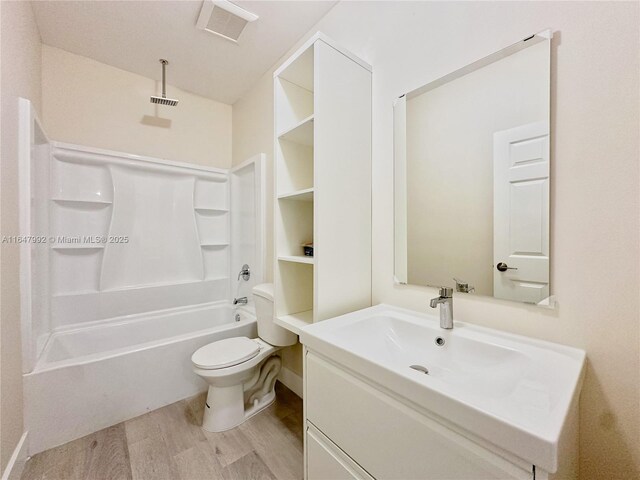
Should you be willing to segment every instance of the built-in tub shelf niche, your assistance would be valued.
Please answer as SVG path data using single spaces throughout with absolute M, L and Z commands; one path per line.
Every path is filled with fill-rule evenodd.
M 227 299 L 229 290 L 230 224 L 228 172 L 222 170 L 188 165 L 62 144 L 54 144 L 51 161 L 49 213 L 50 217 L 51 253 L 50 258 L 52 327 L 98 320 L 145 311 L 150 304 L 156 308 L 168 308 Z
M 210 280 L 227 277 L 229 269 L 229 244 L 230 226 L 228 204 L 229 198 L 228 181 L 218 178 L 204 179 L 198 178 L 195 183 L 194 198 L 194 207 L 204 268 L 204 280 Z
M 274 216 L 276 235 L 275 254 L 275 298 L 276 322 L 297 334 L 304 325 L 371 305 L 371 214 L 371 67 L 366 63 L 319 32 L 274 73 L 276 201 Z M 314 257 L 304 256 L 303 245 L 309 242 L 314 243 Z

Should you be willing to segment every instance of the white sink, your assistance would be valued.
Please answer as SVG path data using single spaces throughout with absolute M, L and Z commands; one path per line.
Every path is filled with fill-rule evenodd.
M 583 375 L 585 351 L 458 322 L 452 331 L 441 329 L 437 317 L 385 305 L 379 305 L 304 327 L 300 335 L 301 342 L 311 349 L 365 377 L 369 380 L 465 430 L 549 471 L 556 471 L 560 454 L 560 438 L 571 410 L 577 403 Z M 438 338 L 445 341 L 442 346 L 435 344 Z

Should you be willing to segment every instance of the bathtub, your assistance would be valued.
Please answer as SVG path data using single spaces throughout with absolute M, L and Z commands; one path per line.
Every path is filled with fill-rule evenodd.
M 119 318 L 76 329 L 70 328 L 58 330 L 52 333 L 32 372 L 24 375 L 25 420 L 29 441 L 29 451 L 31 455 L 207 390 L 206 382 L 192 372 L 191 355 L 200 347 L 214 341 L 235 336 L 257 336 L 255 316 L 249 308 L 236 309 L 227 303 L 216 302 Z

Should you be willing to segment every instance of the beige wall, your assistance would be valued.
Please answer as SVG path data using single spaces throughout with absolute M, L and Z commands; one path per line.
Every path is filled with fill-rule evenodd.
M 80 56 L 44 44 L 42 48 L 42 69 L 43 123 L 48 136 L 53 140 L 196 164 L 226 168 L 231 166 L 232 107 L 167 85 L 167 97 L 179 99 L 177 107 L 151 105 L 149 96 L 159 94 L 159 82 Z M 166 75 L 171 79 L 171 64 Z
M 493 296 L 494 176 L 493 137 L 495 132 L 538 121 L 549 120 L 549 41 L 543 41 L 406 101 L 407 266 L 408 284 L 454 286 L 453 276 L 474 286 L 477 294 Z
M 268 71 L 250 91 L 233 105 L 233 131 L 237 128 L 241 128 L 241 134 L 232 136 L 233 165 L 237 165 L 259 153 L 266 153 L 266 199 L 272 199 L 274 190 L 273 165 L 273 89 L 272 82 L 264 81 L 273 73 Z M 267 281 L 273 281 L 273 201 L 268 201 L 266 207 L 267 226 L 266 245 L 265 273 Z
M 640 473 L 640 425 L 639 210 L 640 188 L 638 164 L 639 131 L 638 3 L 554 2 L 467 2 L 341 2 L 315 26 L 373 65 L 373 248 L 374 302 L 385 302 L 424 311 L 427 299 L 436 294 L 431 288 L 394 286 L 393 280 L 393 99 L 400 95 L 546 27 L 557 32 L 552 45 L 552 256 L 552 283 L 560 303 L 554 311 L 482 298 L 455 298 L 457 319 L 584 348 L 589 359 L 581 406 L 581 475 L 583 479 L 629 479 Z M 272 152 L 271 128 L 273 124 L 271 92 L 272 72 L 268 72 L 234 110 L 234 144 L 243 146 L 243 157 L 258 152 Z
M 26 97 L 33 102 L 38 111 L 41 106 L 41 42 L 30 3 L 0 1 L 1 33 L 0 41 L 1 113 L 0 161 L 0 219 L 2 235 L 18 235 L 18 193 L 17 189 L 18 149 L 18 97 Z M 0 255 L 0 472 L 4 470 L 23 432 L 23 419 L 19 288 L 19 255 L 17 245 L 2 244 Z

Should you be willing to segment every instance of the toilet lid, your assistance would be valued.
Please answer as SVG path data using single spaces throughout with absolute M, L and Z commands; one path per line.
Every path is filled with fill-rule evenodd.
M 256 356 L 259 352 L 260 348 L 258 343 L 246 337 L 233 337 L 211 343 L 197 350 L 192 356 L 192 361 L 195 366 L 202 369 L 219 369 L 240 364 Z

